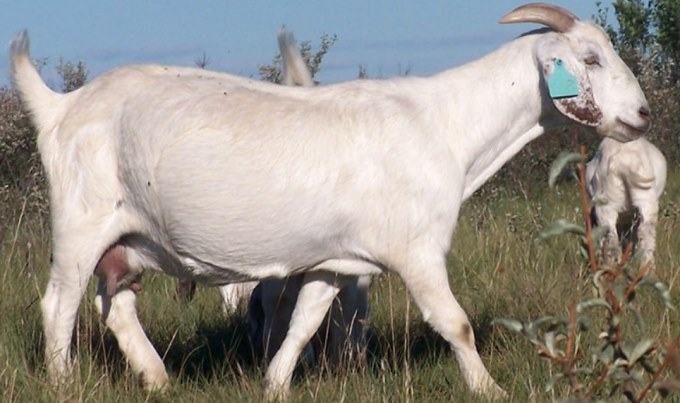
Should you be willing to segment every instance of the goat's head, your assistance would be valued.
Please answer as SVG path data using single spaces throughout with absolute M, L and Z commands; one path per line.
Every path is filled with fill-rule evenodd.
M 577 17 L 568 11 L 556 6 L 539 3 L 533 3 L 519 7 L 503 17 L 499 22 L 504 23 L 533 22 L 545 25 L 552 29 L 553 33 L 543 35 L 537 43 L 534 54 L 545 83 L 548 87 L 545 91 L 551 98 L 556 108 L 564 115 L 577 122 L 595 128 L 600 135 L 608 136 L 620 141 L 629 141 L 641 136 L 650 128 L 651 118 L 648 103 L 634 75 L 617 54 L 605 31 L 593 23 L 579 21 Z

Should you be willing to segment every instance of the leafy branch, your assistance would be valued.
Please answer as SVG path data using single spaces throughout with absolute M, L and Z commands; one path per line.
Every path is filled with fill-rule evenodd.
M 522 336 L 535 346 L 538 355 L 549 362 L 555 373 L 546 386 L 546 392 L 567 396 L 563 401 L 591 402 L 624 397 L 631 402 L 642 402 L 653 389 L 664 395 L 670 392 L 680 392 L 680 337 L 667 344 L 646 335 L 645 317 L 635 298 L 644 288 L 649 288 L 659 296 L 665 310 L 673 309 L 668 287 L 654 276 L 650 264 L 637 268 L 632 259 L 632 245 L 628 245 L 619 261 L 611 262 L 603 259 L 604 253 L 598 253 L 596 246 L 603 237 L 603 230 L 593 226 L 591 219 L 592 203 L 587 193 L 585 173 L 586 147 L 581 145 L 578 152 L 563 152 L 554 161 L 549 176 L 549 186 L 553 188 L 572 164 L 577 165 L 571 176 L 576 177 L 583 223 L 578 225 L 561 218 L 546 227 L 539 235 L 539 240 L 566 235 L 578 235 L 585 268 L 576 279 L 574 298 L 567 306 L 566 317 L 547 316 L 531 321 L 522 321 L 508 318 L 496 319 L 494 323 Z

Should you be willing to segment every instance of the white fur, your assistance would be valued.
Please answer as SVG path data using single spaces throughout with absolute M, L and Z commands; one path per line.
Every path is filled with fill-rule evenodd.
M 289 329 L 288 325 L 299 293 L 303 274 L 290 279 L 265 279 L 258 286 L 256 282 L 234 283 L 220 287 L 225 312 L 233 312 L 241 302 L 250 298 L 248 306 L 248 318 L 251 340 L 256 347 L 262 348 L 267 358 L 271 359 L 281 345 Z M 370 283 L 370 276 L 362 276 L 358 278 L 347 279 L 326 316 L 326 322 L 331 325 L 322 326 L 314 340 L 315 344 L 307 347 L 307 361 L 311 364 L 313 357 L 325 347 L 329 354 L 330 361 L 335 364 L 339 363 L 345 350 L 349 352 L 362 350 L 365 340 L 365 330 L 364 326 L 368 313 L 368 290 Z M 278 43 L 282 61 L 283 83 L 286 85 L 313 86 L 314 82 L 291 33 L 282 28 L 278 35 Z
M 278 46 L 282 61 L 282 65 L 283 85 L 296 86 L 310 87 L 315 84 L 311 74 L 295 42 L 292 32 L 286 30 L 282 27 L 277 36 Z
M 156 66 L 128 66 L 106 73 L 76 91 L 58 97 L 40 82 L 28 56 L 26 36 L 19 36 L 12 45 L 13 78 L 39 129 L 38 146 L 50 183 L 54 255 L 47 290 L 42 301 L 48 371 L 56 381 L 68 374 L 71 337 L 79 302 L 100 256 L 111 245 L 122 240 L 131 252 L 156 261 L 152 267 L 214 285 L 305 273 L 287 336 L 265 374 L 270 394 L 286 394 L 297 358 L 322 321 L 338 290 L 334 274 L 364 275 L 389 270 L 400 275 L 427 322 L 451 344 L 470 389 L 492 395 L 501 393 L 478 356 L 468 318 L 450 291 L 445 261 L 461 203 L 528 142 L 550 128 L 568 123 L 566 102 L 549 99 L 544 76 L 552 71 L 555 57 L 584 84 L 580 95 L 593 99 L 601 114 L 588 124 L 602 135 L 629 140 L 641 136 L 650 122 L 639 112 L 648 105 L 636 79 L 615 52 L 603 31 L 593 24 L 578 21 L 566 34 L 543 30 L 520 37 L 475 62 L 426 78 L 410 77 L 385 80 L 360 80 L 318 87 L 287 87 L 196 69 Z M 584 59 L 594 52 L 600 57 L 600 66 L 585 65 Z
M 253 291 L 258 284 L 258 281 L 248 281 L 250 282 L 235 283 L 224 285 L 219 287 L 219 291 L 222 298 L 222 305 L 224 313 L 227 315 L 233 314 L 244 301 L 248 301 Z
M 605 138 L 601 143 L 594 157 L 586 166 L 587 189 L 594 202 L 595 215 L 598 225 L 607 226 L 606 241 L 610 252 L 618 259 L 621 253 L 619 238 L 617 232 L 617 222 L 620 214 L 630 212 L 636 207 L 640 216 L 637 232 L 637 248 L 643 263 L 653 263 L 656 240 L 656 226 L 658 215 L 659 198 L 664 190 L 667 172 L 666 161 L 662 153 L 651 143 L 643 138 L 624 143 Z

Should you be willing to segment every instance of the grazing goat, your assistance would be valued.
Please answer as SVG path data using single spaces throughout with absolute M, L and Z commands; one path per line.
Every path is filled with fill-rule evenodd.
M 586 180 L 588 192 L 594 203 L 594 217 L 597 225 L 605 226 L 607 231 L 604 239 L 609 259 L 614 258 L 618 261 L 621 255 L 621 245 L 617 230 L 617 224 L 620 214 L 626 213 L 629 217 L 636 208 L 638 222 L 631 227 L 638 229 L 635 234 L 637 251 L 643 264 L 653 264 L 656 240 L 656 226 L 658 215 L 659 198 L 663 192 L 665 186 L 667 171 L 665 158 L 658 148 L 644 138 L 624 143 L 605 138 L 601 143 L 595 155 L 586 167 Z
M 411 77 L 382 80 L 359 80 L 315 87 L 289 87 L 195 69 L 152 65 L 120 67 L 67 94 L 57 94 L 45 85 L 31 61 L 25 32 L 14 39 L 11 48 L 12 79 L 38 129 L 38 148 L 49 181 L 54 255 L 46 291 L 41 302 L 48 373 L 55 382 L 63 380 L 70 372 L 70 347 L 77 311 L 88 281 L 98 265 L 126 265 L 129 270 L 119 284 L 131 284 L 144 267 L 214 285 L 304 274 L 285 340 L 268 366 L 265 377 L 268 396 L 286 396 L 299 354 L 319 327 L 339 290 L 356 276 L 391 272 L 399 274 L 427 322 L 451 344 L 467 385 L 474 391 L 496 397 L 503 394 L 481 361 L 468 317 L 453 295 L 448 280 L 446 261 L 461 204 L 524 145 L 549 129 L 574 122 L 623 142 L 641 137 L 651 124 L 648 103 L 634 75 L 617 55 L 604 30 L 556 6 L 534 3 L 512 10 L 500 23 L 537 22 L 549 27 L 519 37 L 477 61 L 425 78 Z M 135 293 L 125 287 L 110 295 L 100 286 L 99 306 L 132 368 L 150 388 L 162 387 L 168 380 L 161 359 L 145 337 L 135 312 Z

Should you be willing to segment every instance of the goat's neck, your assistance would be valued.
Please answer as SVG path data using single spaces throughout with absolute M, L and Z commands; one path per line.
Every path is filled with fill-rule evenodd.
M 448 130 L 448 144 L 465 172 L 465 185 L 462 198 L 467 198 L 483 184 L 526 144 L 542 134 L 545 129 L 541 118 L 544 108 L 542 104 L 539 72 L 533 54 L 535 39 L 525 37 L 512 42 L 479 60 L 455 69 L 444 72 L 436 76 L 439 97 L 449 124 Z

